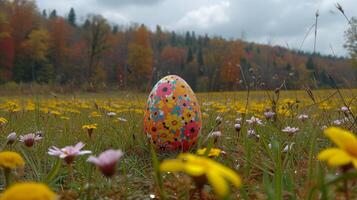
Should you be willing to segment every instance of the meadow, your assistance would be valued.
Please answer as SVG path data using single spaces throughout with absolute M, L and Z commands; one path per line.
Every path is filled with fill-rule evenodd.
M 198 193 L 194 193 L 197 183 L 185 173 L 173 173 L 160 171 L 160 165 L 164 160 L 176 158 L 179 152 L 155 152 L 143 131 L 143 117 L 148 93 L 116 92 L 107 93 L 92 93 L 37 95 L 12 95 L 0 97 L 0 139 L 1 151 L 15 151 L 24 159 L 24 166 L 10 172 L 0 163 L 4 172 L 0 176 L 1 190 L 17 182 L 31 181 L 44 183 L 62 199 L 215 199 L 220 198 L 210 184 L 206 184 Z M 230 185 L 230 194 L 223 199 L 357 199 L 356 170 L 346 167 L 346 161 L 342 167 L 329 167 L 333 163 L 320 161 L 317 156 L 323 149 L 336 146 L 324 133 L 325 128 L 333 126 L 357 133 L 357 89 L 329 90 L 286 91 L 282 89 L 273 91 L 197 93 L 197 98 L 201 108 L 203 125 L 197 145 L 189 151 L 194 155 L 197 149 L 206 148 L 220 152 L 208 155 L 208 150 L 204 155 L 239 174 L 241 181 L 240 188 Z M 87 162 L 88 155 L 76 156 L 75 160 L 68 165 L 65 160 L 47 154 L 50 146 L 63 147 L 76 144 L 81 141 L 85 144 L 82 150 L 90 150 L 94 156 L 108 149 L 119 149 L 124 153 L 118 162 L 113 176 L 103 176 L 101 172 L 94 164 Z M 17 136 L 33 133 L 42 138 L 29 145 L 17 139 L 10 142 L 7 136 L 12 132 L 16 132 Z

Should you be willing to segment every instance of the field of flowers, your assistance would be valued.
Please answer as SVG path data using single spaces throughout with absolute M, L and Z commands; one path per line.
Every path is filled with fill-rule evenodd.
M 84 94 L 70 95 L 16 96 L 0 97 L 0 191 L 0 200 L 17 199 L 65 199 L 273 199 L 357 199 L 357 137 L 353 134 L 357 132 L 357 90 L 279 91 L 270 91 L 203 93 L 197 94 L 202 113 L 203 125 L 197 145 L 187 153 L 171 152 L 156 152 L 143 132 L 143 117 L 148 94 L 128 93 Z

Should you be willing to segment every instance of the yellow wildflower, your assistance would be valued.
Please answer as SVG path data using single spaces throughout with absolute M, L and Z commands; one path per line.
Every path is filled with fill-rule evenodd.
M 211 148 L 208 154 L 209 157 L 216 157 L 220 155 L 222 153 L 223 153 L 225 152 L 220 149 L 216 148 Z M 201 148 L 203 149 L 198 149 L 196 153 L 197 155 L 201 155 L 201 156 L 205 155 L 205 154 L 207 150 L 207 148 Z
M 23 167 L 25 163 L 23 159 L 18 153 L 9 151 L 3 151 L 5 152 L 0 152 L 0 167 L 1 167 L 9 169 L 14 169 L 18 167 Z
M 228 168 L 223 165 L 212 160 L 208 158 L 202 157 L 187 153 L 179 155 L 177 159 L 166 160 L 161 163 L 160 167 L 160 171 L 165 171 L 176 172 L 181 171 L 191 176 L 195 181 L 195 178 L 201 180 L 204 178 L 210 184 L 217 195 L 221 198 L 227 197 L 229 194 L 229 188 L 228 181 L 230 181 L 234 186 L 239 187 L 241 186 L 241 180 L 238 174 L 234 171 Z M 202 187 L 204 185 L 197 185 L 198 187 Z
M 49 112 L 51 113 L 49 114 L 55 115 L 53 116 L 58 116 L 62 114 L 58 111 L 54 110 L 53 110 Z
M 0 200 L 54 200 L 58 199 L 57 195 L 46 185 L 39 183 L 29 182 L 27 183 L 19 183 L 14 185 L 10 187 L 1 194 Z
M 357 169 L 357 139 L 354 135 L 354 134 L 346 130 L 341 129 L 336 127 L 331 127 L 326 129 L 325 128 L 324 134 L 332 140 L 338 147 L 330 148 L 328 148 L 324 150 L 318 154 L 318 159 L 322 161 L 327 161 L 329 166 L 336 167 L 343 166 L 351 164 Z
M 90 129 L 94 130 L 92 129 L 97 129 L 97 124 L 86 124 L 88 125 L 84 125 L 83 124 L 82 129 L 90 130 Z
M 325 102 L 323 102 L 319 104 L 319 108 L 322 110 L 328 110 L 332 108 L 331 105 Z
M 8 122 L 7 119 L 6 119 L 2 117 L 0 117 L 0 125 L 3 125 L 7 123 Z
M 238 108 L 238 113 L 243 114 L 245 114 L 249 111 L 247 110 L 243 107 L 239 109 Z
M 94 118 L 103 116 L 99 113 L 95 111 L 93 112 L 88 116 Z

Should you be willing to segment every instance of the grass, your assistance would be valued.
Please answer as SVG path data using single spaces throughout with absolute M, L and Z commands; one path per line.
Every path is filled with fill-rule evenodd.
M 188 199 L 193 185 L 188 177 L 182 174 L 159 174 L 158 163 L 164 159 L 176 157 L 176 152 L 155 153 L 151 151 L 143 130 L 142 121 L 147 95 L 140 93 L 114 92 L 112 93 L 87 93 L 67 95 L 47 95 L 33 96 L 29 95 L 5 96 L 0 98 L 0 116 L 7 119 L 8 123 L 0 128 L 0 144 L 5 143 L 7 134 L 14 131 L 20 135 L 41 130 L 44 134 L 44 139 L 36 143 L 33 148 L 28 148 L 19 142 L 11 147 L 4 147 L 19 152 L 27 163 L 23 175 L 18 176 L 20 181 L 29 180 L 46 183 L 65 199 L 136 199 L 162 198 L 171 199 Z M 337 110 L 348 103 L 354 114 L 357 110 L 356 90 L 341 90 L 341 96 L 334 90 L 317 90 L 312 92 L 314 100 L 304 91 L 280 91 L 279 96 L 273 91 L 252 91 L 248 99 L 248 109 L 245 114 L 246 92 L 197 93 L 203 116 L 203 127 L 197 148 L 210 146 L 207 137 L 212 129 L 221 130 L 222 136 L 214 146 L 223 150 L 227 153 L 215 160 L 235 170 L 242 176 L 244 187 L 240 189 L 232 188 L 231 199 L 333 199 L 344 196 L 340 184 L 326 185 L 326 179 L 333 180 L 332 171 L 316 159 L 317 153 L 323 148 L 332 145 L 322 134 L 321 126 L 331 126 L 334 120 L 346 118 L 345 114 Z M 113 179 L 107 179 L 91 164 L 86 162 L 87 156 L 77 157 L 73 169 L 73 181 L 69 177 L 69 172 L 64 163 L 47 154 L 47 149 L 53 145 L 60 147 L 76 144 L 79 140 L 85 143 L 84 149 L 92 150 L 95 156 L 107 148 L 122 149 L 125 155 L 118 165 L 118 175 Z M 277 120 L 263 120 L 266 125 L 253 128 L 261 138 L 252 138 L 247 135 L 247 124 L 242 124 L 242 130 L 238 133 L 234 128 L 235 120 L 238 116 L 247 119 L 254 115 L 262 119 L 265 109 L 273 107 L 273 98 L 277 105 Z M 94 132 L 93 137 L 89 138 L 82 125 L 96 123 L 98 127 Z M 287 126 L 299 127 L 300 131 L 296 134 L 290 135 L 280 130 Z M 340 126 L 356 131 L 356 125 L 351 118 Z M 352 199 L 357 198 L 357 187 L 353 185 L 349 188 Z M 301 113 L 309 114 L 310 119 L 304 122 L 296 118 Z M 205 187 L 209 198 L 215 199 L 210 187 Z M 224 117 L 220 126 L 215 126 L 217 116 Z M 294 143 L 290 151 L 283 153 L 284 146 Z M 108 111 L 117 113 L 116 117 L 107 116 Z M 4 179 L 1 175 L 0 184 L 4 183 Z M 118 120 L 120 116 L 128 121 Z

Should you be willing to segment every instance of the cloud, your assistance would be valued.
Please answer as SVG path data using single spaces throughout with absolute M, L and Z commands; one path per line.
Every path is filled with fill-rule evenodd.
M 199 34 L 219 35 L 229 39 L 241 38 L 240 37 L 244 31 L 245 40 L 262 43 L 267 43 L 270 38 L 273 45 L 290 46 L 288 47 L 298 49 L 307 31 L 315 21 L 315 11 L 319 10 L 318 32 L 317 45 L 317 51 L 326 54 L 332 53 L 330 43 L 337 55 L 347 55 L 346 51 L 343 47 L 344 39 L 344 31 L 348 28 L 348 24 L 344 18 L 335 7 L 336 0 L 63 0 L 59 1 L 37 0 L 40 9 L 57 9 L 58 13 L 62 15 L 67 15 L 70 8 L 74 6 L 79 20 L 83 22 L 88 13 L 93 13 L 100 14 L 107 18 L 110 23 L 125 24 L 133 22 L 142 23 L 154 29 L 157 23 L 169 31 L 175 30 L 183 34 L 186 30 L 193 31 Z M 357 0 L 338 0 L 343 7 L 348 17 L 352 17 L 356 10 L 357 4 Z M 313 35 L 310 35 L 306 40 L 302 48 L 304 51 L 313 51 Z
M 102 16 L 107 19 L 111 21 L 110 22 L 117 24 L 126 24 L 130 23 L 130 19 L 124 15 L 120 13 L 116 12 L 106 11 L 100 14 L 102 15 Z
M 231 2 L 225 1 L 212 5 L 206 6 L 202 6 L 197 9 L 187 12 L 177 23 L 174 27 L 180 29 L 184 29 L 197 27 L 201 29 L 206 29 L 214 27 L 218 25 L 224 24 L 229 22 L 230 21 L 230 17 L 227 11 L 228 11 Z
M 113 7 L 121 7 L 130 5 L 139 6 L 146 5 L 146 6 L 150 5 L 154 5 L 164 0 L 96 0 L 96 3 L 99 5 Z

